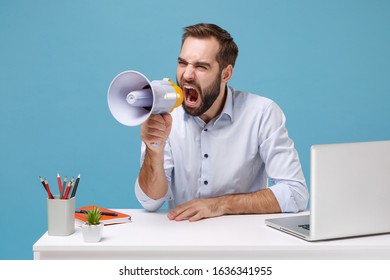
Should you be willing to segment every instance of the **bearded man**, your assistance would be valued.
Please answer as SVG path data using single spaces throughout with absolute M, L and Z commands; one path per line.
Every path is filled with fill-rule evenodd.
M 184 101 L 181 107 L 174 110 L 171 114 L 153 115 L 141 125 L 141 168 L 135 186 L 135 193 L 142 206 L 149 211 L 157 211 L 167 200 L 170 210 L 167 218 L 177 221 L 186 220 L 192 221 L 229 214 L 242 214 L 296 212 L 306 209 L 309 195 L 297 152 L 285 126 L 286 119 L 280 107 L 270 99 L 246 92 L 236 90 L 227 85 L 232 76 L 235 63 L 238 53 L 238 47 L 229 33 L 217 25 L 201 23 L 184 28 L 181 50 L 178 58 L 177 73 L 177 82 L 184 92 Z

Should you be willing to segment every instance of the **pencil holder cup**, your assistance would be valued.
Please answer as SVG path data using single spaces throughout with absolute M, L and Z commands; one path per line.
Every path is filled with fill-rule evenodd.
M 47 199 L 48 226 L 48 235 L 53 236 L 65 236 L 73 234 L 75 230 L 75 197 L 68 199 L 61 199 L 60 200 L 58 196 L 54 196 L 54 199 Z

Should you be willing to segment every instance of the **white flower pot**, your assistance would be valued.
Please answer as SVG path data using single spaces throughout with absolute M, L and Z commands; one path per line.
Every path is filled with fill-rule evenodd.
M 89 225 L 85 223 L 85 224 L 82 225 L 82 232 L 83 238 L 85 242 L 98 242 L 101 240 L 103 232 L 104 225 L 105 224 L 101 223 L 98 225 Z

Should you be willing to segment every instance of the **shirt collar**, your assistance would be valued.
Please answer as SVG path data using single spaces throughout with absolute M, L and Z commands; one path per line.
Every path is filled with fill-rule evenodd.
M 232 90 L 231 88 L 227 86 L 227 94 L 223 110 L 222 110 L 221 114 L 212 120 L 211 119 L 210 123 L 214 124 L 218 122 L 219 120 L 224 119 L 230 120 L 230 122 L 233 122 L 234 121 L 233 114 L 233 96 Z M 193 117 L 198 124 L 202 126 L 206 125 L 205 124 L 203 120 L 199 117 Z
M 233 95 L 232 90 L 228 85 L 227 87 L 227 98 L 226 96 L 225 104 L 223 110 L 221 114 L 221 116 L 226 115 L 230 118 L 231 122 L 235 121 L 234 120 L 233 111 Z
M 223 110 L 222 110 L 221 114 L 212 120 L 213 125 L 217 123 L 221 120 L 221 121 L 224 120 L 230 121 L 230 123 L 234 121 L 233 114 L 233 102 L 232 91 L 230 87 L 227 87 L 227 94 Z

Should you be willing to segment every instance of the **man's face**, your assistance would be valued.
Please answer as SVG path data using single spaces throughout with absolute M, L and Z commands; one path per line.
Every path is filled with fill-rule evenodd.
M 216 56 L 219 49 L 219 42 L 214 38 L 200 39 L 189 37 L 184 42 L 178 59 L 177 74 L 177 82 L 184 92 L 184 101 L 182 105 L 185 111 L 189 114 L 195 116 L 200 116 L 207 112 L 219 95 L 221 87 L 221 73 L 218 62 L 216 60 Z

